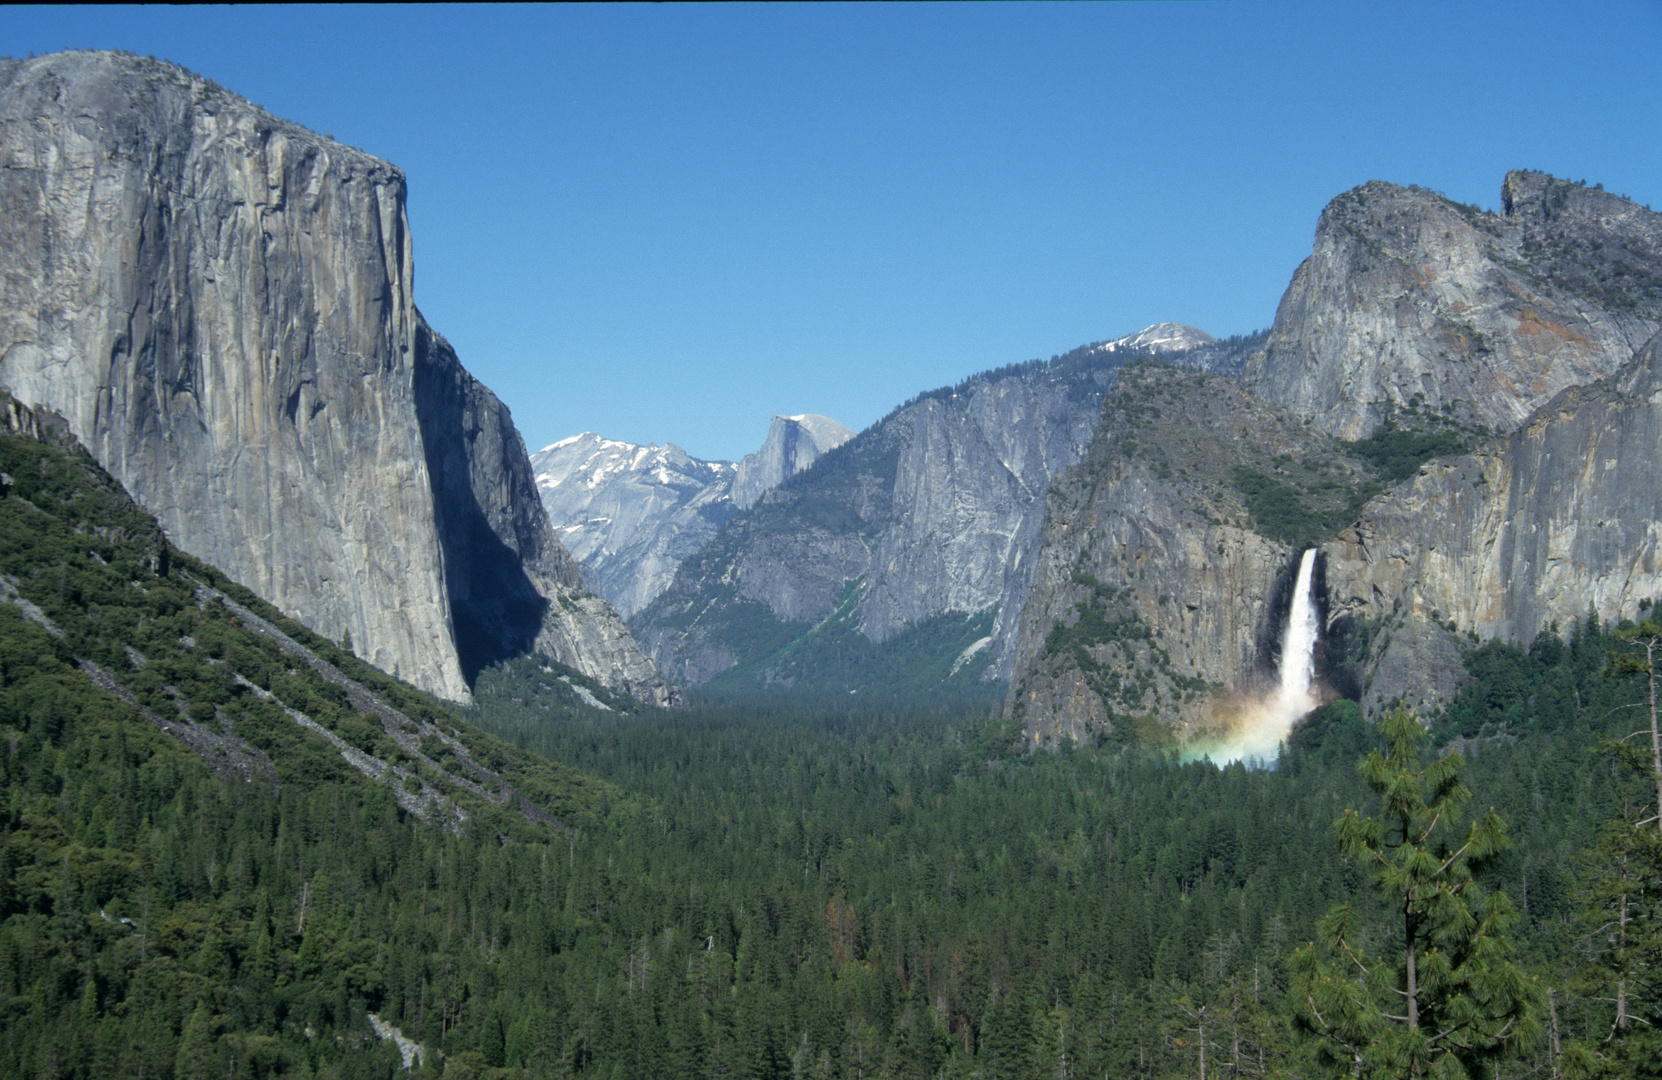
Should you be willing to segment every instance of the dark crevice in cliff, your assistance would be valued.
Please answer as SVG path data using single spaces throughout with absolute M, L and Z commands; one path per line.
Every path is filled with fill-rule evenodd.
M 472 462 L 480 429 L 469 399 L 472 382 L 448 344 L 423 322 L 418 322 L 414 379 L 415 404 L 433 496 L 455 645 L 463 675 L 470 688 L 481 670 L 506 659 L 532 651 L 549 604 L 526 574 L 521 555 L 504 543 L 492 525 L 474 489 Z

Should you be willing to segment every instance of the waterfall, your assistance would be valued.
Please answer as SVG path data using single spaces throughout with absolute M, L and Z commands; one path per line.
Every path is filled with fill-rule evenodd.
M 1297 719 L 1315 707 L 1311 689 L 1314 673 L 1314 652 L 1319 630 L 1319 616 L 1313 592 L 1312 582 L 1317 549 L 1309 548 L 1303 552 L 1282 642 L 1276 711 L 1284 721 L 1287 732 Z
M 1320 634 L 1320 620 L 1314 583 L 1317 548 L 1303 551 L 1281 639 L 1278 683 L 1263 696 L 1245 701 L 1226 723 L 1226 732 L 1215 741 L 1208 740 L 1196 746 L 1196 757 L 1202 751 L 1219 763 L 1242 761 L 1273 764 L 1280 746 L 1286 740 L 1296 722 L 1318 705 L 1314 687 L 1315 648 Z

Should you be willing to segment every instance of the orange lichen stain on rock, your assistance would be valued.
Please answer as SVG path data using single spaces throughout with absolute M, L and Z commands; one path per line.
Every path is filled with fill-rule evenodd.
M 1518 323 L 1517 332 L 1524 335 L 1550 335 L 1568 343 L 1584 348 L 1592 348 L 1592 343 L 1583 335 L 1572 329 L 1542 317 L 1539 312 L 1532 308 L 1525 308 L 1513 314 Z

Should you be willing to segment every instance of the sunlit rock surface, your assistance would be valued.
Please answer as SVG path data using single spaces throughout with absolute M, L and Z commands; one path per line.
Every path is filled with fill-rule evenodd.
M 159 519 L 173 542 L 218 565 L 324 635 L 350 636 L 359 655 L 443 697 L 466 699 L 470 669 L 532 643 L 611 685 L 661 699 L 669 693 L 612 613 L 578 611 L 578 575 L 548 528 L 507 410 L 466 372 L 416 309 L 403 175 L 391 165 L 275 117 L 207 80 L 168 64 L 122 54 L 79 52 L 0 64 L 0 382 L 21 400 L 63 413 L 78 439 Z
M 1426 189 L 1371 182 L 1334 198 L 1319 218 L 1313 252 L 1297 270 L 1281 302 L 1266 348 L 1248 362 L 1242 381 L 1253 393 L 1312 419 L 1342 439 L 1364 436 L 1379 426 L 1387 405 L 1414 405 L 1506 433 L 1561 390 L 1611 374 L 1662 325 L 1662 216 L 1613 194 L 1533 172 L 1513 171 L 1504 178 L 1500 214 L 1458 204 Z

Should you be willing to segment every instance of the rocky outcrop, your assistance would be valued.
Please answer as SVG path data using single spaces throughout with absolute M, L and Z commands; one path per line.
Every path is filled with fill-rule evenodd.
M 1654 339 L 1609 379 L 1563 391 L 1510 436 L 1470 455 L 1430 462 L 1407 482 L 1370 504 L 1360 521 L 1327 545 L 1329 593 L 1335 617 L 1346 614 L 1375 621 L 1387 629 L 1377 648 L 1371 705 L 1395 696 L 1433 704 L 1447 699 L 1459 676 L 1457 653 L 1451 666 L 1445 641 L 1441 662 L 1421 654 L 1428 639 L 1496 638 L 1525 642 L 1556 622 L 1561 628 L 1592 610 L 1608 621 L 1636 615 L 1640 601 L 1662 597 L 1662 488 L 1655 480 L 1662 463 L 1662 339 Z
M 1255 400 L 1230 379 L 1159 365 L 1140 365 L 1124 369 L 1103 407 L 1102 420 L 1085 458 L 1053 481 L 1030 597 L 1021 614 L 1005 716 L 1021 722 L 1027 740 L 1040 746 L 1128 731 L 1140 722 L 1191 730 L 1207 725 L 1219 694 L 1249 684 L 1265 662 L 1273 662 L 1274 640 L 1266 640 L 1278 588 L 1297 562 L 1298 545 L 1266 534 L 1275 528 L 1255 518 L 1268 505 L 1252 498 L 1266 484 L 1304 514 L 1338 516 L 1374 476 L 1333 441 L 1285 410 Z
M 764 493 L 806 469 L 827 452 L 851 439 L 855 433 L 836 420 L 815 414 L 773 416 L 764 445 L 755 453 L 746 455 L 738 464 L 732 485 L 732 503 L 738 509 L 746 509 L 754 505 Z
M 1662 325 L 1662 217 L 1610 193 L 1530 172 L 1510 172 L 1504 180 L 1500 215 L 1456 203 L 1426 189 L 1371 182 L 1335 198 L 1321 214 L 1312 255 L 1299 267 L 1281 303 L 1266 348 L 1248 362 L 1242 381 L 1253 393 L 1315 421 L 1332 434 L 1352 439 L 1374 432 L 1392 407 L 1418 406 L 1465 423 L 1507 433 L 1561 390 L 1609 375 Z
M 589 672 L 610 685 L 630 685 L 649 697 L 668 694 L 618 627 L 580 627 L 564 614 L 578 582 L 540 512 L 521 444 L 501 403 L 470 378 L 415 308 L 403 175 L 386 163 L 276 118 L 210 82 L 167 64 L 120 54 L 85 52 L 0 64 L 0 380 L 19 400 L 58 411 L 97 459 L 159 520 L 172 541 L 223 568 L 322 634 L 351 637 L 363 657 L 443 697 L 466 698 L 470 668 L 533 640 L 568 656 L 614 649 Z
M 958 650 L 974 677 L 1007 678 L 1016 623 L 1030 585 L 1049 479 L 1081 457 L 1095 427 L 1103 395 L 1130 352 L 1114 342 L 1089 346 L 1050 361 L 1013 366 L 917 397 L 728 521 L 709 545 L 684 563 L 673 586 L 631 622 L 662 669 L 679 681 L 698 684 L 742 663 L 761 681 L 785 677 L 767 658 L 780 649 L 799 659 L 822 639 L 808 633 L 834 616 L 853 624 L 867 641 L 883 643 L 934 618 L 995 612 L 989 640 L 959 641 L 945 634 L 938 645 Z M 1226 364 L 1249 346 L 1240 342 L 1180 355 L 1198 364 Z

